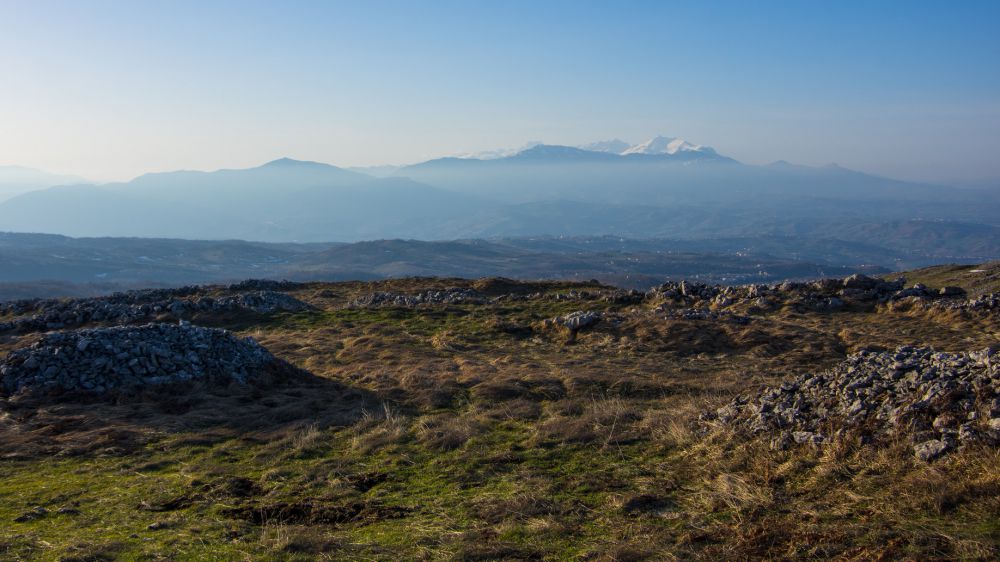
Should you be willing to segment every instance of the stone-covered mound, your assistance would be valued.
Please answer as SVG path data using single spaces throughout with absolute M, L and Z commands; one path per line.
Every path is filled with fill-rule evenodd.
M 50 333 L 31 346 L 13 351 L 0 364 L 0 393 L 11 395 L 25 390 L 37 394 L 75 392 L 101 394 L 114 391 L 177 383 L 204 382 L 221 384 L 249 382 L 268 370 L 285 365 L 251 338 L 239 338 L 224 330 L 187 325 L 148 324 L 140 326 L 125 326 Z
M 821 374 L 805 374 L 755 395 L 744 395 L 705 417 L 769 437 L 774 447 L 783 448 L 793 443 L 823 444 L 837 437 L 852 434 L 871 441 L 894 436 L 910 439 L 918 459 L 931 460 L 957 447 L 978 442 L 1000 445 L 1000 367 L 989 349 L 962 353 L 941 353 L 931 349 L 905 346 L 892 351 L 880 352 L 863 351 L 850 356 L 835 368 Z

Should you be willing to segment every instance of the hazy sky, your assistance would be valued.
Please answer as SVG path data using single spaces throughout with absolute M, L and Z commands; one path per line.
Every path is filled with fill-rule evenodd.
M 105 180 L 127 178 L 147 171 L 248 167 L 282 156 L 348 165 L 406 163 L 454 153 L 518 146 L 531 139 L 568 145 L 615 137 L 635 142 L 660 133 L 708 145 L 747 163 L 763 163 L 779 159 L 808 164 L 835 162 L 853 168 L 911 179 L 1000 177 L 1000 1 L 787 1 L 679 2 L 487 1 L 342 2 L 84 1 L 0 0 L 0 164 L 18 164 Z

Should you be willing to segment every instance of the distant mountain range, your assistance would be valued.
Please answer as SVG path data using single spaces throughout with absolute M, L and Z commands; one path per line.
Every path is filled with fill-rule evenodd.
M 0 230 L 53 233 L 80 236 L 131 236 L 200 239 L 240 239 L 270 241 L 328 241 L 370 239 L 418 228 L 426 218 L 439 216 L 443 208 L 450 214 L 473 209 L 467 198 L 401 177 L 378 178 L 324 164 L 280 159 L 256 168 L 210 172 L 179 172 L 148 174 L 125 183 L 58 187 L 27 193 L 0 204 Z
M 763 166 L 743 164 L 708 147 L 669 137 L 657 137 L 635 145 L 616 139 L 575 147 L 533 143 L 519 150 L 481 158 L 448 157 L 397 168 L 345 169 L 321 163 L 282 159 L 251 169 L 148 174 L 124 183 L 62 185 L 40 189 L 44 182 L 77 184 L 79 178 L 36 177 L 35 189 L 0 202 L 0 231 L 53 233 L 74 236 L 155 237 L 216 240 L 233 239 L 273 242 L 349 242 L 378 239 L 440 240 L 550 236 L 592 237 L 609 235 L 635 239 L 668 239 L 676 241 L 751 240 L 783 240 L 786 247 L 815 250 L 828 242 L 860 245 L 851 250 L 857 262 L 890 267 L 902 262 L 913 265 L 935 261 L 980 261 L 1000 257 L 1000 189 L 961 189 L 895 180 L 833 166 L 811 167 L 779 162 Z M 802 253 L 800 260 L 823 262 L 821 257 Z M 808 243 L 792 244 L 797 237 Z
M 30 168 L 18 166 L 0 166 L 0 202 L 21 194 L 58 185 L 86 183 L 84 179 L 76 176 L 54 174 Z

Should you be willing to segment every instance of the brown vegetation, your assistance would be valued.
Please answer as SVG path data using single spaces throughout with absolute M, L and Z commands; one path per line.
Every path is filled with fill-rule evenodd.
M 230 325 L 311 375 L 258 387 L 230 387 L 177 396 L 150 396 L 134 401 L 48 404 L 14 400 L 0 405 L 0 474 L 8 483 L 0 487 L 1 517 L 68 501 L 29 478 L 30 472 L 68 454 L 80 460 L 57 466 L 68 472 L 91 460 L 114 456 L 77 499 L 91 518 L 81 531 L 95 533 L 89 542 L 45 518 L 0 532 L 0 557 L 43 557 L 42 540 L 64 555 L 149 557 L 153 554 L 266 559 L 587 559 L 591 560 L 786 559 L 988 559 L 1000 555 L 1000 457 L 995 449 L 964 450 L 932 464 L 918 462 L 905 444 L 873 447 L 845 440 L 820 449 L 802 446 L 779 452 L 762 440 L 745 439 L 720 428 L 707 431 L 697 417 L 734 397 L 800 372 L 825 369 L 855 350 L 910 344 L 959 351 L 1000 343 L 1000 323 L 995 315 L 880 308 L 831 313 L 799 313 L 788 309 L 752 315 L 748 323 L 670 318 L 647 304 L 618 305 L 604 300 L 568 301 L 554 298 L 483 305 L 437 305 L 406 309 L 348 309 L 346 303 L 371 291 L 417 292 L 431 288 L 470 287 L 489 295 L 602 289 L 595 284 L 545 283 L 521 284 L 507 280 L 402 279 L 368 283 L 311 284 L 292 293 L 320 310 Z M 116 520 L 102 494 L 110 483 L 144 489 L 146 507 L 111 502 L 111 508 L 139 519 L 158 513 L 177 538 L 147 542 L 106 530 L 100 522 Z M 580 309 L 606 311 L 606 319 L 567 342 L 566 333 L 538 328 L 544 319 Z M 0 352 L 25 343 L 24 337 L 0 340 Z M 121 525 L 140 537 L 153 532 Z

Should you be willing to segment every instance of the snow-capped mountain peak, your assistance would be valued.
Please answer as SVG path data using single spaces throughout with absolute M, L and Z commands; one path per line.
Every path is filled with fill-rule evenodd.
M 658 136 L 641 143 L 630 147 L 620 153 L 621 155 L 636 154 L 666 154 L 671 155 L 681 152 L 700 152 L 715 153 L 714 149 L 704 146 L 694 144 L 679 138 Z
M 604 153 L 624 156 L 633 154 L 648 155 L 674 155 L 680 153 L 701 153 L 705 155 L 717 155 L 716 151 L 710 147 L 694 144 L 680 138 L 657 136 L 642 143 L 633 145 L 618 138 L 599 141 L 573 147 L 583 151 Z M 471 153 L 453 154 L 452 158 L 487 160 L 501 159 L 511 157 L 528 151 L 544 144 L 539 141 L 531 141 L 517 148 L 502 149 Z

